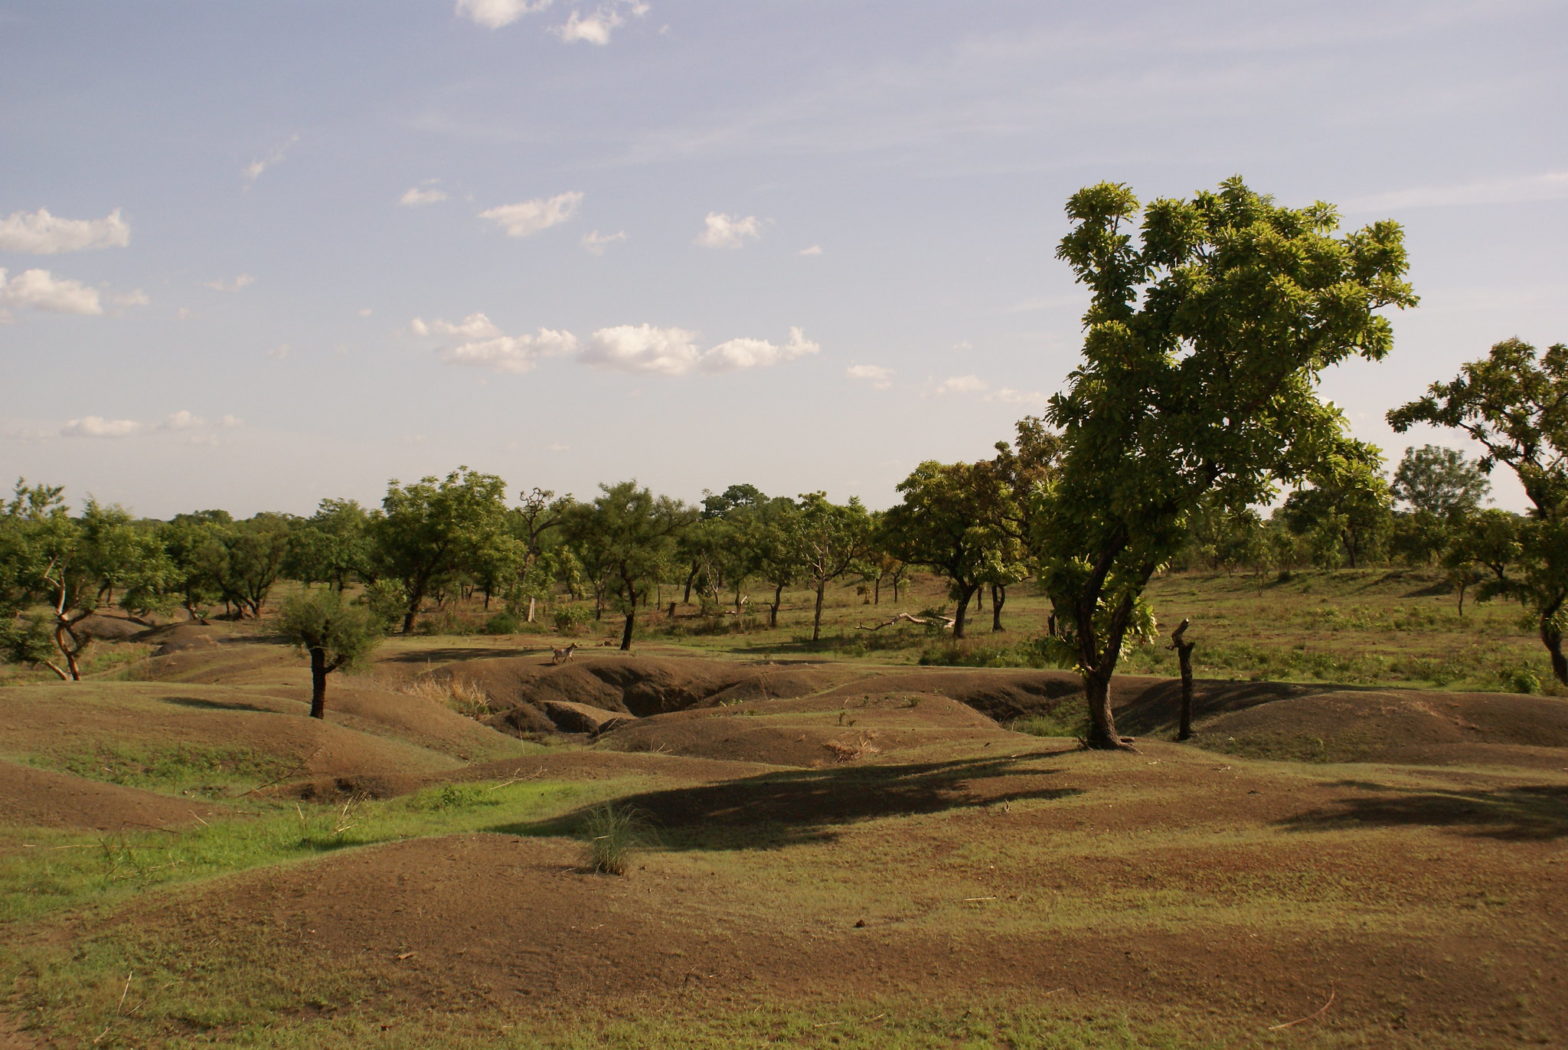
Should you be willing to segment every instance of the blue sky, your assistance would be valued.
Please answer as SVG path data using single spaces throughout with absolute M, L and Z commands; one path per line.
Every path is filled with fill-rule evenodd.
M 1560 2 L 1099 3 L 770 0 L 364 0 L 255 2 L 12 0 L 0 13 L 0 469 L 159 517 L 197 508 L 308 513 L 326 496 L 378 503 L 387 483 L 467 466 L 580 497 L 627 477 L 686 500 L 743 481 L 786 496 L 817 489 L 884 507 L 917 461 L 979 458 L 1060 385 L 1077 360 L 1084 297 L 1054 254 L 1069 193 L 1102 179 L 1129 183 L 1144 200 L 1210 188 L 1233 173 L 1284 203 L 1336 202 L 1349 228 L 1390 216 L 1405 225 L 1420 307 L 1397 316 L 1394 355 L 1327 375 L 1323 390 L 1394 464 L 1407 444 L 1460 442 L 1436 430 L 1393 436 L 1381 416 L 1510 335 L 1542 346 L 1568 339 L 1568 77 L 1562 61 L 1568 11 Z M 1495 477 L 1499 503 L 1518 506 L 1517 488 Z

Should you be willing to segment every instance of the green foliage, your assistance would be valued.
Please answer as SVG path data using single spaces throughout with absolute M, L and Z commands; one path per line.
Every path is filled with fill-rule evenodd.
M 1374 445 L 1348 438 L 1307 472 L 1308 484 L 1291 494 L 1281 509 L 1281 519 L 1294 534 L 1308 538 L 1315 565 L 1329 568 L 1344 564 L 1351 568 L 1384 558 L 1394 526 L 1390 488 L 1381 473 L 1382 455 Z
M 578 633 L 585 624 L 592 620 L 592 610 L 584 606 L 573 604 L 559 604 L 552 610 L 551 619 L 556 631 L 564 635 L 572 635 Z
M 334 671 L 362 664 L 381 639 L 379 625 L 369 609 L 363 605 L 347 603 L 341 592 L 330 589 L 306 589 L 293 595 L 283 604 L 278 620 L 278 632 L 288 641 L 307 653 L 310 657 L 313 682 L 311 717 L 324 718 L 326 676 Z
M 1441 519 L 1456 519 L 1475 512 L 1489 491 L 1490 483 L 1481 469 L 1456 449 L 1428 444 L 1407 449 L 1396 470 L 1390 490 L 1394 498 L 1407 504 L 1414 511 L 1427 513 Z
M 1338 214 L 1326 203 L 1286 209 L 1234 178 L 1189 200 L 1157 200 L 1144 209 L 1136 238 L 1129 228 L 1141 211 L 1129 187 L 1104 182 L 1072 196 L 1066 209 L 1074 225 L 1056 252 L 1090 290 L 1083 363 L 1070 375 L 1068 389 L 1052 398 L 1047 420 L 1061 429 L 1064 450 L 1057 475 L 1047 488 L 1033 531 L 1049 594 L 1062 619 L 1072 619 L 1079 666 L 1085 669 L 1095 747 L 1118 747 L 1107 689 L 1143 590 L 1153 572 L 1175 556 L 1186 539 L 1189 520 L 1206 498 L 1237 509 L 1266 502 L 1276 480 L 1298 481 L 1344 445 L 1341 415 L 1315 395 L 1318 372 L 1351 356 L 1379 360 L 1392 348 L 1392 326 L 1374 310 L 1417 301 L 1402 277 L 1406 264 L 1399 225 L 1384 221 L 1337 238 Z
M 280 779 L 295 768 L 291 762 L 255 749 L 182 744 L 157 747 L 140 747 L 104 742 L 85 749 L 50 755 L 48 765 L 87 779 L 168 792 L 220 796 L 248 790 Z
M 590 503 L 575 504 L 566 515 L 563 528 L 578 557 L 598 586 L 609 590 L 625 620 L 621 649 L 629 651 L 634 633 L 637 608 L 655 582 L 667 572 L 674 557 L 676 535 L 694 519 L 694 511 L 667 497 L 656 497 L 646 488 L 639 488 L 634 480 L 611 485 L 600 485 L 601 495 Z
M 1533 514 L 1514 523 L 1508 560 L 1491 563 L 1495 576 L 1485 581 L 1482 596 L 1505 595 L 1519 601 L 1533 616 L 1557 681 L 1568 686 L 1568 658 L 1562 650 L 1568 599 L 1568 345 L 1555 344 L 1539 355 L 1534 347 L 1515 338 L 1493 345 L 1488 358 L 1464 364 L 1454 381 L 1434 383 L 1423 397 L 1392 410 L 1387 419 L 1401 433 L 1418 422 L 1450 427 L 1466 433 L 1487 451 L 1477 466 L 1484 472 L 1501 461 L 1514 471 L 1533 507 Z M 1474 566 L 1480 561 L 1470 551 L 1458 550 L 1451 560 L 1456 564 Z

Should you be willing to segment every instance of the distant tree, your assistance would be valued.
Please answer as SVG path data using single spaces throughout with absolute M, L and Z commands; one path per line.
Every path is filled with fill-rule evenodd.
M 1023 543 L 1009 525 L 1020 518 L 1010 485 L 992 461 L 949 464 L 925 461 L 897 486 L 904 499 L 886 512 L 881 523 L 881 544 L 908 562 L 928 566 L 949 581 L 949 597 L 955 601 L 953 637 L 964 638 L 967 606 L 983 583 L 995 583 L 1000 587 L 1025 575 Z
M 534 622 L 538 599 L 548 594 L 559 569 L 558 558 L 550 556 L 549 535 L 560 530 L 574 501 L 571 496 L 556 497 L 553 491 L 535 487 L 520 497 L 520 506 L 511 510 L 508 522 L 509 532 L 522 543 L 523 557 L 515 588 L 517 600 L 526 600 L 525 622 Z
M 80 517 L 72 518 L 65 507 L 61 488 L 17 483 L 12 500 L 6 505 L 0 547 L 5 551 L 8 604 L 7 647 L 12 655 L 38 661 L 42 649 L 38 643 L 47 631 L 61 660 L 40 660 L 62 679 L 80 680 L 80 658 L 92 639 L 80 630 L 81 621 L 111 601 L 117 590 L 123 601 L 139 602 L 143 595 L 161 593 L 170 567 L 154 532 L 134 522 L 125 510 L 88 500 Z M 30 622 L 23 609 L 34 602 L 46 604 L 50 611 L 44 628 Z
M 798 581 L 804 572 L 804 553 L 800 543 L 801 507 L 789 497 L 775 497 L 752 509 L 742 521 L 744 541 L 751 555 L 753 571 L 773 588 L 773 595 L 769 605 L 769 628 L 776 628 L 784 590 Z
M 1427 513 L 1441 519 L 1455 519 L 1476 511 L 1490 489 L 1490 483 L 1481 468 L 1455 449 L 1429 444 L 1407 449 L 1396 469 L 1391 487 L 1392 496 L 1413 511 Z
M 1106 182 L 1075 193 L 1066 206 L 1073 225 L 1056 252 L 1091 291 L 1082 363 L 1050 403 L 1046 421 L 1060 429 L 1064 452 L 1035 517 L 1033 535 L 1051 602 L 1070 622 L 1075 661 L 1083 677 L 1090 719 L 1089 747 L 1124 748 L 1111 713 L 1109 685 L 1129 630 L 1135 628 L 1145 585 L 1185 544 L 1191 516 L 1206 497 L 1233 509 L 1267 503 L 1275 481 L 1295 481 L 1344 442 L 1342 416 L 1317 398 L 1314 381 L 1321 370 L 1353 356 L 1379 360 L 1392 348 L 1391 326 L 1373 310 L 1417 301 L 1402 277 L 1406 262 L 1399 225 L 1384 221 L 1337 238 L 1336 210 L 1326 203 L 1286 209 L 1234 178 L 1189 200 L 1157 200 L 1142 210 L 1129 187 Z
M 305 582 L 330 582 L 341 593 L 351 581 L 373 582 L 371 533 L 373 517 L 381 512 L 369 512 L 353 499 L 329 499 L 321 500 L 315 515 L 296 524 L 291 533 L 285 570 L 290 577 Z
M 279 630 L 285 639 L 309 655 L 312 675 L 312 695 L 310 717 L 323 720 L 325 713 L 327 676 L 340 669 L 350 668 L 363 661 L 380 641 L 381 630 L 366 606 L 347 603 L 338 589 L 307 589 L 284 600 L 278 622 Z
M 168 585 L 171 596 L 186 610 L 191 619 L 205 623 L 210 608 L 224 599 L 223 581 L 228 554 L 222 538 L 232 527 L 232 518 L 226 511 L 210 510 L 178 515 L 158 528 L 157 533 L 170 562 L 171 573 Z
M 1463 365 L 1453 382 L 1432 384 L 1425 396 L 1388 412 L 1389 423 L 1400 433 L 1419 422 L 1460 429 L 1486 450 L 1477 467 L 1485 472 L 1501 461 L 1515 472 L 1532 506 L 1527 517 L 1518 523 L 1517 556 L 1500 580 L 1484 584 L 1478 595 L 1482 598 L 1498 595 L 1514 598 L 1530 611 L 1558 682 L 1568 685 L 1568 658 L 1563 651 L 1563 635 L 1568 626 L 1568 435 L 1568 345 L 1555 344 L 1538 356 L 1536 348 L 1515 338 L 1495 344 L 1486 358 Z
M 1312 538 L 1317 562 L 1329 568 L 1344 563 L 1355 569 L 1384 555 L 1394 526 L 1390 489 L 1381 472 L 1382 456 L 1377 446 L 1349 438 L 1307 470 L 1307 484 L 1289 495 L 1283 506 L 1283 519 L 1294 533 Z
M 614 596 L 624 621 L 620 650 L 628 651 L 632 646 L 638 603 L 646 600 L 647 592 L 669 568 L 674 555 L 676 534 L 696 517 L 693 511 L 668 497 L 655 497 L 647 488 L 639 488 L 634 480 L 611 486 L 600 484 L 601 495 L 593 501 L 572 506 L 563 524 L 568 539 L 585 565 L 594 565 Z
M 812 634 L 812 643 L 820 641 L 821 623 L 827 585 L 850 571 L 871 549 L 871 518 L 855 496 L 845 505 L 832 504 L 821 491 L 801 495 L 793 547 L 801 578 L 810 583 L 815 595 Z
M 383 502 L 383 514 L 371 527 L 373 562 L 379 576 L 401 588 L 403 598 L 402 633 L 409 634 L 427 597 L 463 573 L 474 573 L 484 558 L 494 556 L 498 548 L 519 544 L 506 530 L 505 482 L 498 476 L 479 473 L 462 466 L 441 479 L 431 475 L 406 486 L 393 479 Z
M 1524 520 L 1517 515 L 1497 508 L 1486 508 L 1465 518 L 1462 526 L 1451 533 L 1442 555 L 1442 564 L 1447 578 L 1457 591 L 1459 616 L 1463 616 L 1466 591 L 1475 585 L 1488 597 L 1509 592 L 1510 571 L 1518 563 L 1522 550 L 1520 540 Z
M 289 554 L 294 526 L 298 519 L 291 515 L 272 512 L 261 512 L 248 519 L 235 522 L 218 534 L 226 554 L 221 571 L 220 586 L 225 598 L 239 608 L 242 616 L 247 612 L 253 617 L 260 617 L 266 598 L 281 575 Z

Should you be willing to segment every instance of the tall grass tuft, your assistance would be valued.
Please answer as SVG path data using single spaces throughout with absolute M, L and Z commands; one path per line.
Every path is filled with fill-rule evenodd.
M 634 807 L 611 804 L 606 804 L 591 809 L 585 817 L 582 828 L 587 850 L 586 867 L 596 874 L 625 875 L 629 869 L 633 855 L 643 846 L 647 828 L 647 821 L 641 812 Z

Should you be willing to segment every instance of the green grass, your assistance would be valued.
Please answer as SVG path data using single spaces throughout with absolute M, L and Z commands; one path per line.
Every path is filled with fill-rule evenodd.
M 293 773 L 296 767 L 293 762 L 253 749 L 184 744 L 165 746 L 117 744 L 105 741 L 86 748 L 59 751 L 34 758 L 35 763 L 93 780 L 169 793 L 210 797 L 238 794 L 275 782 Z

